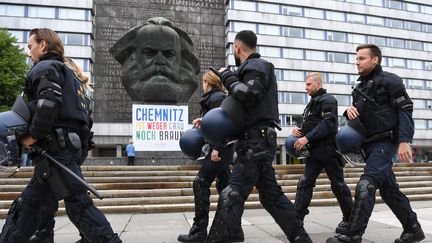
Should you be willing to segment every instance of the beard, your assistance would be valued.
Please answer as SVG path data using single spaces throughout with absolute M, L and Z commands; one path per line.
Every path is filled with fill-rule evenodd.
M 240 56 L 239 58 L 235 53 L 234 55 L 235 63 L 238 68 L 241 64 Z

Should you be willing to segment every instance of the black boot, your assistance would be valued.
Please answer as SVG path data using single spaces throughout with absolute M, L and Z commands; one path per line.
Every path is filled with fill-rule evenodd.
M 303 231 L 303 232 L 296 236 L 292 242 L 295 243 L 313 243 L 313 242 L 309 236 L 306 232 L 307 231 Z
M 231 242 L 244 242 L 244 233 L 242 229 L 242 227 L 241 227 L 238 229 L 230 235 L 230 238 Z
M 183 242 L 205 242 L 207 237 L 207 231 L 206 227 L 200 227 L 195 224 L 194 224 L 190 230 L 189 234 L 182 234 L 178 236 L 178 241 Z
M 422 230 L 420 225 L 417 221 L 409 230 L 404 230 L 400 237 L 393 242 L 398 243 L 411 243 L 423 241 L 421 240 L 425 239 L 425 236 L 423 230 Z
M 344 220 L 340 222 L 336 228 L 335 232 L 338 234 L 346 234 L 348 230 L 349 224 L 349 222 Z
M 331 237 L 326 240 L 326 243 L 361 243 L 362 241 L 362 240 L 361 236 L 357 235 L 353 236 L 341 235 L 336 235 L 338 236 Z
M 44 229 L 38 231 L 30 238 L 29 243 L 54 243 L 54 232 L 51 230 Z

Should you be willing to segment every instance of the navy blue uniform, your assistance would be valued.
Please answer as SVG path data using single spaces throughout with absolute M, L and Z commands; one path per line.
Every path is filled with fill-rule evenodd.
M 244 105 L 245 115 L 245 129 L 240 136 L 236 148 L 238 157 L 232 172 L 229 185 L 223 190 L 219 198 L 217 211 L 208 237 L 206 242 L 229 242 L 229 237 L 241 224 L 241 218 L 244 208 L 244 204 L 254 186 L 259 190 L 260 201 L 264 207 L 272 216 L 291 242 L 300 236 L 307 235 L 300 220 L 297 216 L 293 205 L 284 194 L 277 182 L 272 164 L 276 151 L 276 133 L 274 129 L 274 122 L 278 120 L 277 85 L 272 64 L 260 58 L 259 53 L 254 53 L 240 66 L 235 74 L 227 70 L 222 73 L 224 84 L 229 90 L 229 94 Z M 239 95 L 235 93 L 239 90 L 235 85 L 249 85 L 251 92 Z M 237 78 L 231 84 L 227 85 L 227 76 Z
M 313 191 L 317 178 L 324 168 L 331 182 L 331 188 L 337 199 L 341 208 L 343 215 L 343 221 L 348 222 L 353 204 L 350 191 L 344 180 L 343 169 L 343 164 L 336 152 L 335 136 L 338 128 L 337 102 L 334 97 L 327 93 L 325 89 L 320 89 L 312 96 L 310 101 L 306 107 L 303 114 L 302 133 L 309 140 L 308 145 L 311 156 L 306 158 L 304 174 L 300 179 L 298 183 L 296 197 L 294 205 L 299 216 L 303 219 L 309 213 L 308 208 L 312 199 Z
M 234 146 L 230 145 L 226 147 L 216 147 L 212 145 L 208 145 L 210 148 L 206 156 L 198 173 L 193 182 L 194 199 L 195 207 L 195 216 L 193 225 L 188 235 L 180 235 L 178 240 L 184 242 L 191 242 L 204 241 L 207 235 L 207 229 L 209 217 L 210 199 L 211 194 L 210 189 L 212 183 L 217 177 L 216 187 L 219 194 L 227 186 L 230 173 L 229 166 L 233 159 Z M 219 107 L 226 96 L 225 93 L 217 88 L 213 88 L 202 96 L 200 101 L 201 109 L 201 116 L 203 116 L 212 109 Z M 213 149 L 217 150 L 221 159 L 220 161 L 211 161 L 211 154 Z
M 80 167 L 82 156 L 81 142 L 79 136 L 82 127 L 90 125 L 84 96 L 81 92 L 80 83 L 71 81 L 66 75 L 74 75 L 64 64 L 60 57 L 50 53 L 43 56 L 39 62 L 30 71 L 26 80 L 26 92 L 31 110 L 33 114 L 29 132 L 32 137 L 38 139 L 37 145 L 47 149 L 51 156 L 70 169 L 77 175 L 83 178 Z M 109 223 L 101 211 L 95 207 L 85 188 L 69 175 L 55 167 L 44 157 L 33 154 L 35 165 L 35 171 L 31 180 L 23 192 L 14 202 L 8 213 L 8 217 L 0 235 L 0 242 L 27 242 L 37 229 L 44 213 L 40 208 L 47 203 L 51 205 L 47 210 L 52 212 L 58 204 L 52 202 L 53 198 L 64 199 L 67 214 L 76 227 L 90 242 L 122 242 L 113 231 Z
M 394 242 L 415 242 L 402 240 L 409 234 L 421 231 L 417 218 L 411 207 L 408 199 L 400 190 L 396 182 L 395 176 L 392 170 L 392 157 L 397 153 L 399 142 L 411 142 L 414 134 L 414 124 L 412 118 L 412 103 L 406 92 L 401 78 L 392 73 L 383 72 L 381 66 L 377 65 L 369 75 L 359 77 L 360 84 L 353 90 L 353 104 L 358 110 L 360 119 L 367 130 L 369 137 L 378 137 L 363 145 L 366 163 L 363 174 L 356 187 L 355 200 L 349 223 L 348 231 L 342 235 L 334 237 L 332 242 L 360 242 L 367 225 L 375 203 L 375 193 L 378 188 L 383 200 L 389 207 L 401 223 L 404 229 L 401 239 L 398 239 Z M 357 89 L 370 97 L 369 101 Z

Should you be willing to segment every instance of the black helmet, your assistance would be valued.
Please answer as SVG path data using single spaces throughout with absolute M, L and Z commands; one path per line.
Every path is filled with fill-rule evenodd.
M 301 150 L 297 151 L 294 147 L 294 143 L 300 138 L 294 136 L 291 134 L 286 138 L 285 145 L 286 150 L 289 155 L 293 157 L 301 159 L 301 158 L 305 158 L 310 156 L 310 153 L 306 146 L 304 146 Z
M 203 145 L 205 145 L 205 142 L 203 136 L 199 128 L 194 127 L 194 128 L 187 130 L 185 133 L 184 132 L 180 138 L 179 143 L 181 150 L 184 154 L 194 160 L 200 157 Z
M 28 133 L 28 123 L 20 116 L 16 112 L 12 111 L 0 112 L 0 165 L 7 166 L 20 164 L 21 147 L 18 142 L 20 138 L 24 135 Z
M 336 142 L 339 152 L 343 154 L 352 152 L 357 149 L 358 149 L 361 144 L 366 138 L 366 129 L 361 122 L 359 118 L 354 118 L 356 119 L 349 120 L 347 125 L 339 130 L 336 136 Z

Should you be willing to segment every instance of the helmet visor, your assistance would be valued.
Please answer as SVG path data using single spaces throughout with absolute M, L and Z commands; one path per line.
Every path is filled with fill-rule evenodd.
M 8 155 L 8 151 L 5 144 L 1 139 L 0 142 L 0 166 L 8 166 L 10 164 L 10 160 Z

